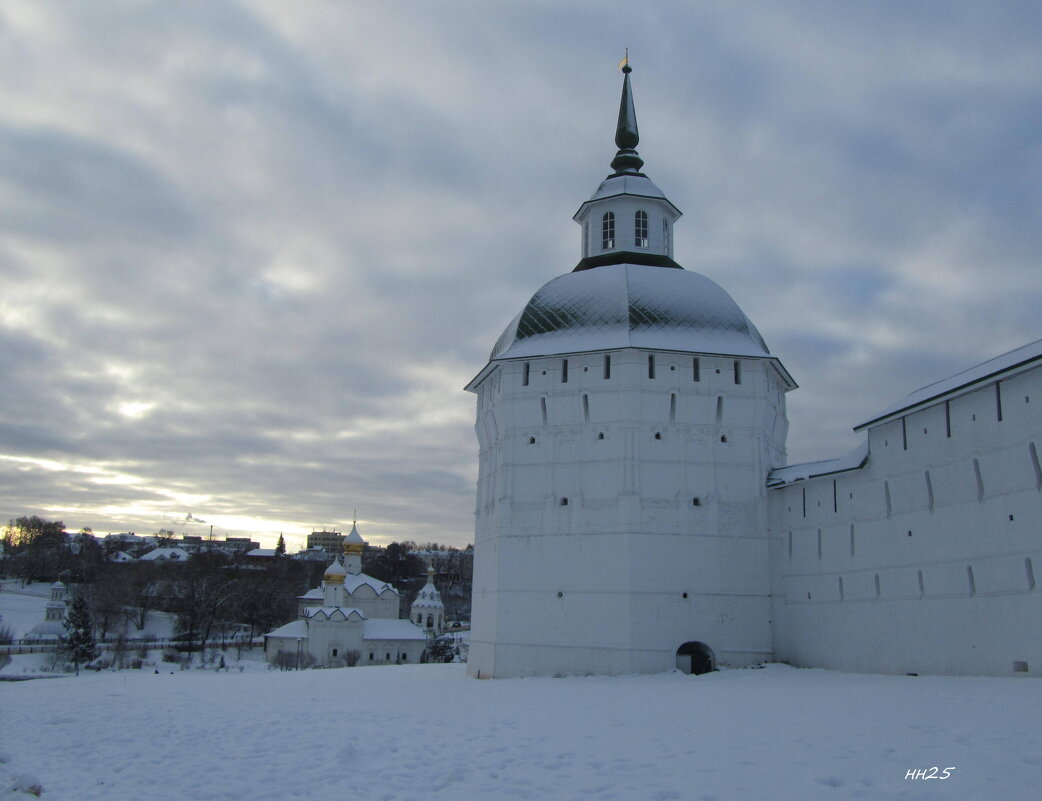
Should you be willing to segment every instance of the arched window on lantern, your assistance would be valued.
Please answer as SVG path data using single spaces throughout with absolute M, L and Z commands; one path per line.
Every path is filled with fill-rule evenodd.
M 648 218 L 647 213 L 643 210 L 639 210 L 635 213 L 634 222 L 634 245 L 639 248 L 648 249 Z
M 615 217 L 614 213 L 609 211 L 604 214 L 602 218 L 602 249 L 611 249 L 615 247 Z

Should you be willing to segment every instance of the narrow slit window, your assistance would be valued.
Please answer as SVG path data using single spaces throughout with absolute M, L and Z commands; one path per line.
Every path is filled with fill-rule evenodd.
M 589 254 L 589 224 L 587 221 L 583 226 L 583 238 L 582 255 L 585 259 Z
M 902 449 L 906 451 L 908 448 L 907 425 L 906 418 L 902 417 L 901 419 L 902 437 Z
M 918 589 L 920 599 L 925 596 L 925 588 L 923 574 L 921 569 L 917 571 Z
M 969 588 L 969 595 L 973 597 L 976 593 L 976 589 L 975 578 L 973 569 L 971 565 L 967 565 L 966 569 Z
M 563 358 L 561 369 L 561 383 L 568 383 L 568 360 Z
M 670 396 L 669 419 L 670 423 L 675 423 L 676 419 L 677 397 L 676 393 L 671 393 Z
M 603 374 L 603 378 L 606 380 L 611 378 L 611 355 L 604 355 Z
M 734 378 L 734 383 L 737 385 L 742 384 L 741 363 L 738 359 L 733 362 Z
M 663 253 L 668 256 L 671 255 L 670 247 L 669 224 L 665 217 L 662 222 Z
M 604 214 L 602 218 L 602 250 L 614 249 L 615 245 L 615 217 L 614 213 L 609 211 Z
M 590 420 L 590 415 L 589 396 L 586 394 L 582 394 L 582 407 L 584 422 L 589 424 Z
M 832 483 L 833 495 L 833 509 L 834 513 L 838 513 L 838 492 L 837 481 L 834 479 Z
M 1030 557 L 1025 557 L 1025 566 L 1027 582 L 1029 590 L 1035 590 L 1036 584 L 1032 561 Z
M 822 559 L 822 555 L 823 551 L 822 546 L 822 529 L 818 527 L 817 532 L 817 557 L 819 561 Z
M 886 516 L 889 520 L 892 514 L 892 506 L 890 489 L 888 480 L 884 480 L 885 510 Z
M 693 382 L 700 382 L 700 359 L 697 357 L 693 357 Z
M 543 425 L 547 425 L 548 421 L 547 403 L 547 399 L 544 397 L 540 399 L 540 404 L 542 421 Z
M 934 511 L 935 501 L 931 475 L 929 470 L 926 470 L 924 475 L 927 493 L 928 511 Z
M 977 489 L 977 498 L 978 502 L 982 502 L 984 498 L 984 487 L 982 474 L 979 461 L 976 457 L 973 460 L 973 466 Z
M 718 395 L 717 399 L 715 419 L 716 424 L 719 425 L 722 423 L 723 409 L 723 397 Z
M 642 210 L 638 210 L 635 214 L 634 221 L 634 246 L 644 249 L 648 248 L 648 217 L 646 212 Z
M 1029 446 L 1029 453 L 1031 460 L 1034 474 L 1036 490 L 1042 489 L 1042 465 L 1040 462 L 1035 443 L 1030 441 Z
M 951 424 L 950 405 L 950 401 L 945 401 L 945 412 L 946 434 L 946 438 L 951 438 Z
M 995 385 L 996 393 L 996 405 L 997 421 L 1001 422 L 1003 419 L 1002 398 L 1001 393 L 1001 384 L 997 381 Z
M 648 379 L 655 379 L 655 354 L 648 354 Z
M 525 361 L 523 365 L 522 378 L 522 386 L 529 386 L 530 376 L 530 363 Z
M 853 556 L 855 555 L 855 531 L 854 524 L 850 524 L 849 530 L 850 548 L 850 555 Z

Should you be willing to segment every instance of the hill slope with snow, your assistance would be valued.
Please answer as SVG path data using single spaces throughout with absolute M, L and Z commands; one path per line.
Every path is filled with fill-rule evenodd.
M 417 665 L 292 672 L 132 671 L 0 684 L 5 781 L 20 771 L 34 775 L 43 787 L 43 801 L 284 801 L 288 799 L 328 799 L 496 801 L 502 799 L 657 801 L 755 799 L 1037 799 L 1042 768 L 1042 681 L 1021 679 L 865 676 L 773 666 L 692 677 L 681 675 L 478 681 L 465 678 L 462 665 Z M 954 767 L 947 780 L 905 779 L 907 770 Z

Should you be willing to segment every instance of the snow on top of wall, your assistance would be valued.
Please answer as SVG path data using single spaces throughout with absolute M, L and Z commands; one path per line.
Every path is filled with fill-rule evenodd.
M 834 459 L 810 462 L 778 468 L 769 473 L 767 483 L 769 487 L 775 487 L 813 478 L 840 472 L 859 469 L 865 464 L 869 454 L 868 443 L 867 439 L 843 456 Z
M 944 396 L 992 378 L 1002 373 L 1025 365 L 1042 357 L 1042 340 L 1038 340 L 995 357 L 941 380 L 917 389 L 901 400 L 853 428 L 857 431 L 915 407 L 939 400 Z

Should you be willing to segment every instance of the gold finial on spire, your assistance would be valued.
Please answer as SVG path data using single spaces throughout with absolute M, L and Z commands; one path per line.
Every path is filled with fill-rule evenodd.
M 630 72 L 631 70 L 628 63 L 628 48 L 626 48 L 624 57 L 619 63 L 619 69 L 624 72 Z

